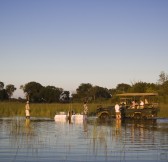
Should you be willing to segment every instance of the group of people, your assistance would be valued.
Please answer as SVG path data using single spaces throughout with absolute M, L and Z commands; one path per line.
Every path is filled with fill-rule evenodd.
M 132 101 L 131 107 L 134 108 L 143 108 L 146 103 L 147 106 L 148 102 L 146 98 L 145 101 L 145 102 L 142 100 L 140 100 L 139 105 L 136 101 Z
M 136 101 L 132 101 L 131 107 L 133 108 L 137 108 L 135 107 L 140 108 L 144 108 L 144 105 L 147 104 L 148 104 L 148 102 L 146 98 L 144 103 L 143 99 L 142 101 L 141 99 L 139 105 Z M 121 116 L 120 107 L 118 103 L 116 103 L 115 108 L 116 115 L 116 119 L 121 119 Z

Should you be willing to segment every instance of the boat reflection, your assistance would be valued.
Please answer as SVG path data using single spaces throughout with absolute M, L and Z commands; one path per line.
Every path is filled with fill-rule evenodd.
M 123 129 L 125 129 L 124 131 L 127 139 L 128 136 L 130 140 L 133 143 L 142 143 L 146 142 L 152 144 L 154 144 L 154 137 L 156 132 L 157 126 L 157 120 L 155 119 L 151 120 L 125 120 L 123 123 L 123 127 L 124 125 Z

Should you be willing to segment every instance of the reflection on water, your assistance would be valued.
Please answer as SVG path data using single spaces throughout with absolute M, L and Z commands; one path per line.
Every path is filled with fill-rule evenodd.
M 168 161 L 168 119 L 147 120 L 145 121 L 128 120 L 124 121 L 118 120 L 113 120 L 108 123 L 103 123 L 94 119 L 89 119 L 87 122 L 81 123 L 56 122 L 53 120 L 41 118 L 34 118 L 28 119 L 15 117 L 17 118 L 0 118 L 0 161 L 32 161 L 36 162 L 41 161 L 69 161 L 73 162 L 76 161 L 80 162 L 90 161 L 88 162 L 97 161 L 131 161 L 129 160 L 136 161 L 161 161 L 165 162 Z

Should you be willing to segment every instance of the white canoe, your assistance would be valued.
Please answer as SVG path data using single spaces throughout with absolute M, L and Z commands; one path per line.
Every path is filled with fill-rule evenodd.
M 55 115 L 54 120 L 57 122 L 66 122 L 68 117 L 66 116 L 68 115 L 62 115 L 58 114 L 60 115 Z
M 80 115 L 76 114 L 74 115 L 72 115 L 71 118 L 71 122 L 74 123 L 83 123 L 87 118 L 87 116 L 86 115 L 82 115 L 78 114 Z
M 71 118 L 71 122 L 74 123 L 82 123 L 87 120 L 87 116 L 86 115 L 76 114 L 74 115 L 72 115 Z M 62 115 L 58 114 L 60 115 L 55 115 L 54 120 L 57 122 L 67 122 L 68 118 L 68 115 Z

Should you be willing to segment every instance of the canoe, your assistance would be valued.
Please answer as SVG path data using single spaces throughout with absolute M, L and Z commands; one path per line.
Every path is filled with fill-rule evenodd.
M 54 118 L 55 122 L 67 122 L 69 119 L 70 123 L 82 123 L 87 120 L 87 117 L 88 116 L 79 114 L 71 115 L 71 118 L 68 117 L 70 116 L 63 114 L 58 114 L 57 116 L 56 114 Z

